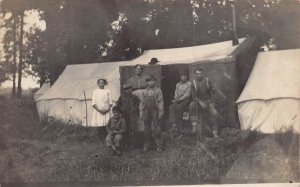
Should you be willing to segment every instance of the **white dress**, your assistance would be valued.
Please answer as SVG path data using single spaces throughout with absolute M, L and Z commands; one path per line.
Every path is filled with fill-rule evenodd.
M 92 106 L 95 105 L 97 105 L 100 109 L 107 110 L 110 106 L 112 103 L 111 95 L 109 90 L 107 89 L 98 89 L 93 92 L 92 101 Z M 111 112 L 110 111 L 105 114 L 102 114 L 95 109 L 93 107 L 93 113 L 91 122 L 91 126 L 106 126 L 107 123 L 111 116 Z

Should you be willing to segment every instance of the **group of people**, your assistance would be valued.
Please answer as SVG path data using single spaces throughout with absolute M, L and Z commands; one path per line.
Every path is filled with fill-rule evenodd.
M 137 132 L 138 125 L 142 121 L 144 124 L 144 135 L 143 152 L 148 152 L 152 137 L 154 138 L 157 152 L 162 152 L 163 148 L 163 137 L 161 127 L 161 121 L 164 115 L 164 102 L 162 90 L 155 85 L 156 77 L 152 75 L 144 75 L 142 66 L 137 64 L 134 68 L 136 75 L 128 79 L 124 84 L 122 93 L 115 105 L 113 107 L 110 91 L 104 87 L 108 82 L 103 78 L 97 81 L 99 88 L 93 92 L 92 105 L 94 109 L 92 120 L 92 126 L 106 126 L 107 133 L 106 140 L 106 144 L 112 154 L 122 155 L 123 142 L 131 147 L 133 146 Z M 212 125 L 213 136 L 218 137 L 217 126 L 219 115 L 215 107 L 214 87 L 211 81 L 203 76 L 203 69 L 200 68 L 195 70 L 195 80 L 190 82 L 188 79 L 188 71 L 179 71 L 180 81 L 176 85 L 174 97 L 169 108 L 169 114 L 168 121 L 170 125 L 170 135 L 173 139 L 173 134 L 182 131 L 182 126 L 183 114 L 188 108 L 189 116 L 193 128 L 191 133 L 197 134 L 202 141 L 203 133 L 202 134 L 203 121 L 203 116 L 207 114 Z M 112 107 L 113 117 L 109 116 Z

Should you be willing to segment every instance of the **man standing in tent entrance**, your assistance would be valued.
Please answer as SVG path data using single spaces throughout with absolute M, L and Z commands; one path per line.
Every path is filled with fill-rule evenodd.
M 200 139 L 204 138 L 203 137 L 202 133 L 203 123 L 203 118 L 204 112 L 208 112 L 209 118 L 212 125 L 213 133 L 214 137 L 218 137 L 217 132 L 218 128 L 217 127 L 218 117 L 219 115 L 215 107 L 214 94 L 214 88 L 212 83 L 209 79 L 204 77 L 203 74 L 203 69 L 199 68 L 195 70 L 195 74 L 196 78 L 192 82 L 192 87 L 191 91 L 192 97 L 192 101 L 190 104 L 190 110 L 192 126 L 193 126 L 192 132 L 195 133 L 199 132 Z
M 132 77 L 127 80 L 125 84 L 130 85 L 131 85 L 132 89 L 134 95 L 138 96 L 141 101 L 141 96 L 142 90 L 146 88 L 147 87 L 146 76 L 143 75 L 143 67 L 140 65 L 138 64 L 134 66 L 135 76 Z

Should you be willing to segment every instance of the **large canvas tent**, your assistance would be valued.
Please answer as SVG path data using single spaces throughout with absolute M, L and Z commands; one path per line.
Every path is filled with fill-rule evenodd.
M 239 118 L 241 123 L 241 128 L 244 129 L 257 130 L 266 133 L 272 133 L 292 128 L 299 133 L 300 123 L 300 49 L 290 49 L 292 50 L 287 50 L 264 52 L 259 53 L 252 72 L 242 93 L 237 101 Z
M 237 94 L 238 89 L 236 86 L 237 77 L 236 76 L 236 66 L 234 53 L 248 43 L 249 39 L 240 39 L 240 45 L 232 46 L 232 41 L 228 41 L 200 46 L 170 49 L 149 50 L 144 52 L 141 56 L 131 61 L 104 63 L 68 65 L 58 79 L 45 94 L 36 100 L 37 107 L 41 117 L 49 117 L 61 120 L 70 123 L 76 123 L 84 125 L 89 125 L 91 121 L 92 111 L 91 101 L 92 93 L 97 87 L 96 82 L 98 78 L 103 77 L 108 80 L 108 84 L 107 88 L 111 91 L 114 102 L 119 98 L 121 85 L 128 77 L 133 75 L 133 66 L 136 64 L 141 64 L 145 66 L 145 73 L 153 73 L 159 77 L 158 85 L 167 89 L 168 85 L 160 85 L 168 82 L 161 79 L 169 80 L 176 77 L 173 70 L 181 67 L 181 65 L 192 64 L 190 71 L 201 62 L 201 66 L 215 74 L 210 75 L 213 80 L 217 80 L 217 85 L 223 88 L 220 90 L 225 90 L 225 95 L 231 98 L 233 104 L 229 108 L 234 108 L 234 100 Z M 147 65 L 153 56 L 160 60 L 159 65 Z M 226 87 L 222 81 L 222 78 L 229 83 Z M 162 73 L 166 73 L 166 77 L 161 77 Z M 215 64 L 227 64 L 227 66 L 217 65 Z M 218 79 L 213 77 L 219 73 Z M 193 72 L 190 77 L 193 78 Z M 234 94 L 229 94 L 234 92 Z

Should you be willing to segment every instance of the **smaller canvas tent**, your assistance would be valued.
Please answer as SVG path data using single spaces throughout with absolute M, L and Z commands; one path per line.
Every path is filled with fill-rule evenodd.
M 67 123 L 73 124 L 75 123 L 85 125 L 91 124 L 92 108 L 91 104 L 92 94 L 95 89 L 97 89 L 97 80 L 100 78 L 106 78 L 108 82 L 107 89 L 111 90 L 112 97 L 115 101 L 118 97 L 120 92 L 119 69 L 120 64 L 126 64 L 131 62 L 125 61 L 121 62 L 103 63 L 68 65 L 57 80 L 45 94 L 36 100 L 37 109 L 41 118 L 48 117 L 61 120 Z
M 300 123 L 300 49 L 292 49 L 289 50 L 262 52 L 258 54 L 255 65 L 246 85 L 242 93 L 237 101 L 239 117 L 242 129 L 258 130 L 265 133 L 272 133 L 280 130 L 284 130 L 288 128 L 292 128 L 299 133 Z

